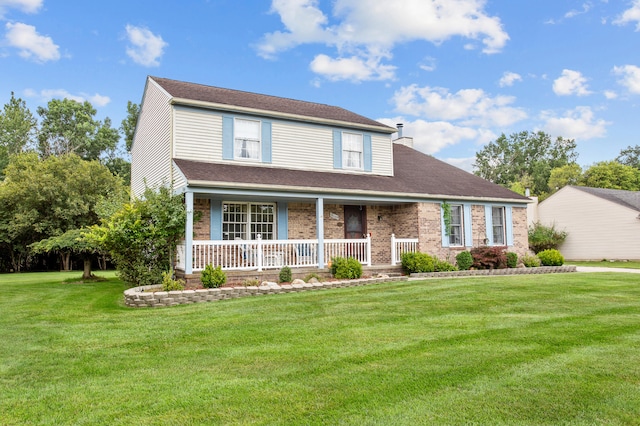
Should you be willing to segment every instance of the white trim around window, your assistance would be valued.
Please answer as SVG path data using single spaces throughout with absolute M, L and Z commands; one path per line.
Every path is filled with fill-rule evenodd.
M 364 151 L 363 134 L 346 132 L 342 132 L 342 166 L 346 169 L 350 169 L 363 170 L 364 166 Z
M 260 121 L 241 118 L 234 118 L 234 159 L 246 161 L 261 161 L 261 147 L 262 143 L 261 138 L 262 133 Z
M 270 240 L 277 239 L 277 235 L 276 226 L 277 222 L 276 203 L 254 203 L 232 202 L 222 202 L 222 234 L 223 240 L 234 240 L 238 239 L 249 240 L 255 240 L 260 233 L 262 240 Z

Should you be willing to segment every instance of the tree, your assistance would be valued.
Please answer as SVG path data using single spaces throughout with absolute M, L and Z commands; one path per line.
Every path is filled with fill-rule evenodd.
M 44 239 L 59 236 L 70 230 L 79 229 L 99 223 L 98 207 L 107 196 L 127 192 L 122 181 L 97 161 L 85 161 L 73 153 L 57 157 L 52 156 L 40 161 L 36 153 L 23 153 L 12 157 L 6 171 L 6 178 L 0 185 L 0 240 L 12 254 L 13 270 L 19 270 L 29 253 L 28 246 Z
M 67 271 L 71 270 L 70 258 L 73 253 L 81 256 L 83 261 L 83 272 L 82 279 L 84 280 L 92 278 L 92 257 L 99 252 L 99 248 L 89 242 L 84 236 L 85 229 L 72 229 L 60 235 L 51 237 L 29 245 L 34 253 L 56 253 L 60 255 L 61 269 Z
M 495 141 L 490 143 L 476 153 L 475 174 L 500 185 L 508 187 L 517 182 L 523 181 L 528 176 L 533 182 L 532 192 L 539 195 L 549 191 L 548 182 L 551 169 L 575 162 L 578 155 L 575 151 L 576 147 L 575 141 L 558 137 L 554 142 L 549 135 L 541 131 L 534 133 L 524 131 L 519 133 L 513 133 L 508 137 L 503 134 Z
M 605 161 L 596 163 L 585 170 L 582 181 L 583 184 L 590 187 L 627 190 L 636 191 L 640 190 L 640 170 L 630 166 L 613 161 Z
M 120 130 L 124 136 L 126 148 L 127 152 L 130 152 L 132 145 L 138 118 L 140 111 L 140 106 L 128 100 L 127 105 L 127 117 L 122 120 Z
M 548 182 L 550 193 L 554 193 L 563 187 L 569 185 L 579 185 L 582 180 L 582 168 L 576 163 L 572 163 L 552 169 L 550 175 Z
M 640 145 L 636 145 L 634 146 L 629 146 L 625 149 L 622 150 L 616 159 L 616 161 L 624 165 L 630 166 L 640 170 Z
M 107 118 L 102 122 L 94 118 L 96 111 L 88 101 L 82 103 L 67 99 L 54 99 L 48 102 L 47 108 L 38 107 L 37 111 L 42 119 L 41 126 L 38 133 L 38 146 L 41 156 L 46 157 L 52 155 L 76 154 L 86 160 L 97 160 L 103 152 L 116 147 L 119 137 L 117 130 L 111 127 L 111 121 Z
M 32 141 L 37 122 L 23 100 L 15 97 L 13 92 L 11 92 L 11 98 L 0 113 L 0 180 L 3 176 L 3 172 L 8 164 L 10 156 L 17 154 L 23 151 Z
M 144 285 L 159 284 L 162 280 L 162 273 L 170 269 L 173 255 L 179 241 L 184 235 L 186 219 L 186 212 L 182 196 L 173 196 L 170 189 L 166 187 L 161 187 L 157 190 L 147 188 L 141 199 L 136 199 L 125 205 L 99 226 L 93 226 L 86 238 L 108 252 L 115 263 L 121 278 L 131 284 L 139 286 Z

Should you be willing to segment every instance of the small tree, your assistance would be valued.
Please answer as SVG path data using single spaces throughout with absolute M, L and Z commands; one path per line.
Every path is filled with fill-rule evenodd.
M 82 279 L 89 279 L 93 276 L 91 267 L 92 259 L 99 250 L 96 246 L 84 238 L 84 230 L 78 229 L 74 229 L 68 231 L 61 235 L 44 239 L 38 242 L 31 244 L 31 248 L 34 253 L 57 253 L 60 257 L 61 266 L 62 270 L 67 271 L 71 270 L 70 260 L 73 253 L 81 256 L 83 261 L 83 272 Z
M 560 231 L 555 229 L 555 225 L 549 226 L 542 225 L 539 221 L 529 228 L 528 234 L 529 248 L 536 254 L 544 250 L 551 249 L 557 249 L 564 241 L 568 235 L 566 231 Z
M 173 254 L 179 241 L 183 236 L 186 222 L 186 212 L 182 196 L 173 196 L 169 187 L 161 187 L 156 190 L 147 188 L 142 197 L 124 205 L 125 206 L 107 219 L 99 226 L 94 226 L 87 237 L 110 254 L 122 279 L 134 285 L 148 285 L 161 283 L 162 273 L 170 269 Z

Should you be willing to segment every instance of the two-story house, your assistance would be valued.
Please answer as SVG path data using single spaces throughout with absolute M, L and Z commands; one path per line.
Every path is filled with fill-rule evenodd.
M 153 77 L 148 77 L 132 149 L 132 193 L 139 196 L 147 186 L 170 184 L 176 193 L 185 195 L 187 218 L 184 243 L 180 246 L 176 268 L 186 275 L 196 273 L 210 263 L 228 270 L 261 270 L 285 266 L 325 268 L 333 256 L 354 256 L 364 265 L 398 265 L 401 251 L 418 250 L 452 261 L 458 252 L 476 246 L 503 246 L 520 254 L 528 251 L 526 206 L 529 199 L 413 149 L 412 138 L 402 136 L 402 127 L 393 128 L 339 107 Z

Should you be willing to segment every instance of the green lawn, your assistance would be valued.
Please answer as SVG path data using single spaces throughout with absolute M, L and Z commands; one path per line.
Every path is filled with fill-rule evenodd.
M 566 263 L 571 265 L 582 266 L 605 267 L 617 268 L 640 269 L 640 261 L 610 261 L 606 260 L 600 261 L 573 261 L 567 260 Z
M 241 424 L 368 424 L 372 425 L 455 424 L 581 424 L 640 424 L 640 289 L 637 274 L 584 273 L 416 281 L 248 298 L 159 309 L 135 309 L 123 307 L 123 284 L 113 277 L 107 282 L 84 284 L 63 281 L 72 273 L 0 274 L 0 424 L 148 425 Z

